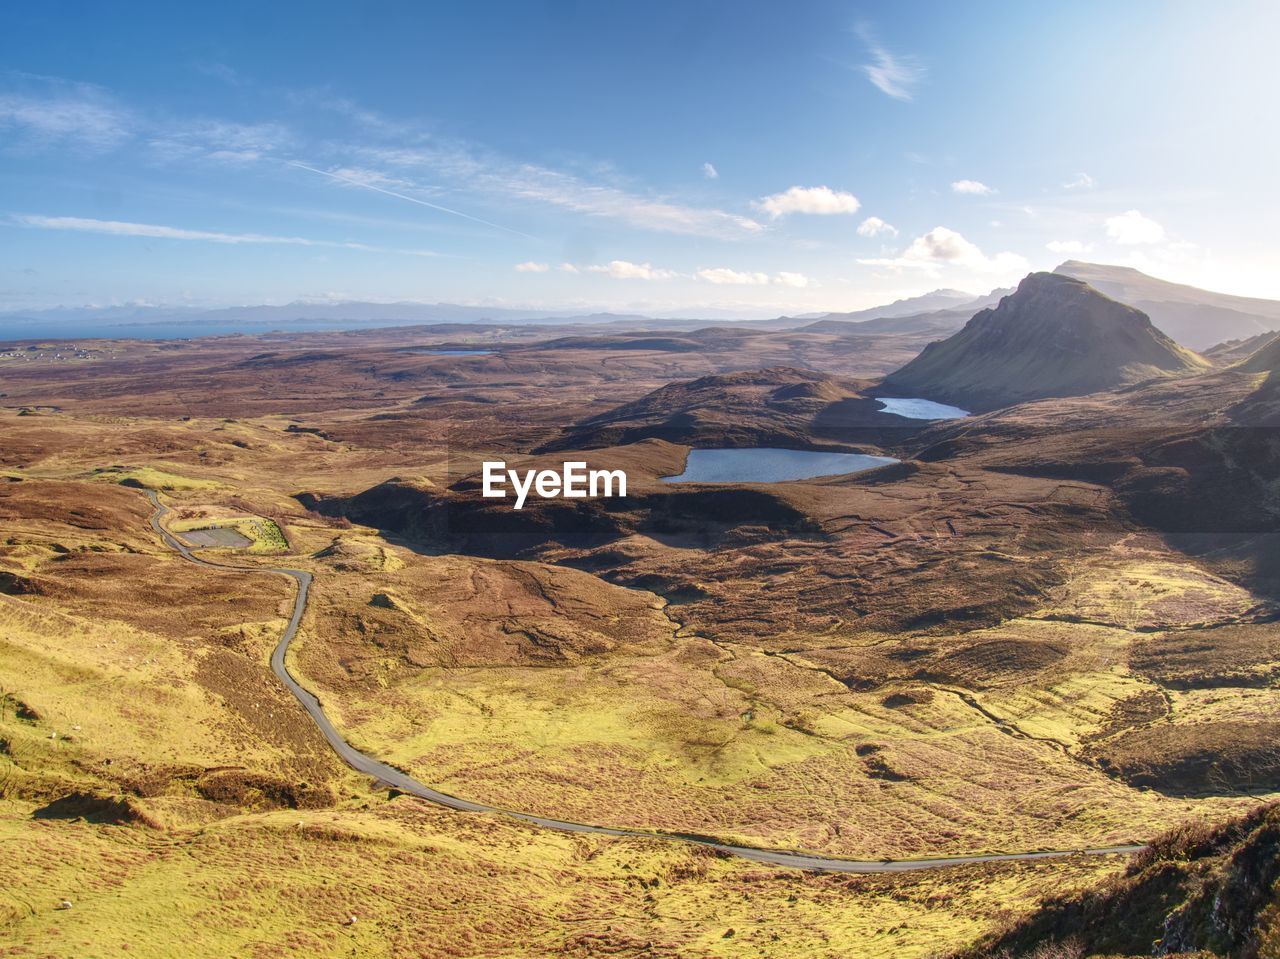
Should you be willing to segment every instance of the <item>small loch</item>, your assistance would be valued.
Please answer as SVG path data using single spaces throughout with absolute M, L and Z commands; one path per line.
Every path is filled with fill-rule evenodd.
M 882 406 L 882 411 L 906 418 L 929 420 L 942 420 L 962 418 L 969 416 L 969 411 L 956 407 L 919 398 L 885 398 L 875 398 Z
M 403 351 L 420 355 L 451 356 L 471 356 L 492 355 L 497 351 L 484 349 L 466 350 L 468 349 L 424 349 L 415 348 Z
M 683 473 L 662 478 L 665 483 L 773 483 L 860 472 L 899 462 L 891 457 L 859 454 L 767 448 L 743 449 L 695 449 L 690 451 Z

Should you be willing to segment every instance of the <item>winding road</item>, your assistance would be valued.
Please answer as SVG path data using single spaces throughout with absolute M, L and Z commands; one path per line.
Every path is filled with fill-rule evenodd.
M 246 573 L 266 572 L 288 576 L 296 582 L 297 590 L 290 619 L 269 660 L 273 671 L 305 709 L 335 752 L 352 768 L 403 792 L 456 811 L 494 814 L 546 828 L 567 832 L 630 838 L 669 840 L 692 844 L 753 861 L 795 869 L 839 873 L 890 873 L 957 865 L 1010 861 L 1025 861 L 1075 855 L 1130 854 L 1145 848 L 1141 844 L 1081 849 L 910 859 L 869 861 L 818 856 L 797 852 L 731 844 L 700 835 L 600 826 L 547 818 L 466 800 L 432 789 L 401 771 L 354 748 L 336 730 L 324 712 L 319 699 L 295 680 L 286 667 L 286 654 L 304 616 L 313 576 L 309 571 L 280 567 L 248 567 L 213 562 L 202 558 L 165 528 L 161 520 L 168 511 L 153 489 L 145 492 L 155 509 L 149 523 L 165 544 L 192 563 L 209 568 Z

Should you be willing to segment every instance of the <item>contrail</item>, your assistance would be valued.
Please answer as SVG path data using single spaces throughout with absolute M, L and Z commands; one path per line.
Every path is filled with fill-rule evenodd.
M 351 185 L 360 187 L 417 204 L 532 240 L 538 240 L 538 238 L 514 229 L 408 195 L 390 190 L 291 160 L 283 160 L 286 164 L 312 172 Z

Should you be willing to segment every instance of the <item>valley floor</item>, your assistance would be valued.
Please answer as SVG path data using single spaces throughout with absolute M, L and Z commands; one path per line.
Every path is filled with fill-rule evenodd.
M 679 466 L 688 442 L 640 436 L 588 454 L 632 471 L 635 493 L 583 536 L 540 507 L 507 514 L 477 512 L 465 478 L 489 454 L 533 462 L 567 423 L 575 423 L 705 359 L 644 354 L 577 367 L 580 397 L 553 386 L 568 361 L 402 355 L 343 366 L 329 354 L 288 367 L 253 355 L 201 375 L 235 381 L 217 415 L 174 415 L 172 377 L 131 367 L 52 382 L 16 380 L 14 395 L 48 402 L 0 413 L 0 956 L 168 956 L 183 941 L 192 955 L 926 956 L 964 947 L 1031 914 L 1048 898 L 1087 889 L 1125 869 L 1127 857 L 1100 856 L 962 866 L 895 875 L 825 876 L 761 865 L 678 842 L 562 834 L 489 815 L 452 813 L 371 782 L 342 764 L 267 664 L 293 609 L 292 581 L 264 571 L 287 566 L 315 576 L 288 665 L 351 744 L 452 795 L 550 817 L 869 860 L 1119 845 L 1240 813 L 1280 795 L 1275 751 L 1280 644 L 1266 547 L 1248 532 L 1194 551 L 1133 519 L 1113 484 L 1060 467 L 1066 426 L 1093 421 L 1089 401 L 1025 414 L 910 447 L 917 427 L 895 427 L 901 469 L 744 490 L 682 489 L 658 481 Z M 827 403 L 865 416 L 856 388 L 739 376 L 740 426 L 801 435 L 808 412 Z M 201 554 L 254 572 L 201 568 L 179 557 L 152 532 L 146 489 L 160 490 L 174 535 L 221 528 Z M 527 378 L 533 400 L 493 411 L 482 387 Z M 294 405 L 289 416 L 259 409 L 257 376 Z M 1097 462 L 1103 433 L 1084 425 L 1077 443 Z M 770 413 L 771 391 L 785 392 L 784 415 Z

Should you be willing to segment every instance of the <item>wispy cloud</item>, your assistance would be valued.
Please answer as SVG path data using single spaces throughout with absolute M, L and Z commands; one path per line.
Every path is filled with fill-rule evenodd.
M 201 160 L 225 164 L 246 165 L 266 159 L 295 145 L 298 137 L 289 129 L 276 123 L 244 124 L 214 119 L 197 119 L 165 122 L 148 132 L 146 142 L 150 158 L 161 163 L 185 163 Z
M 962 179 L 951 182 L 951 190 L 955 193 L 965 195 L 990 195 L 996 192 L 994 189 L 983 182 L 971 179 Z
M 97 151 L 108 150 L 134 143 L 145 151 L 145 159 L 171 162 L 201 159 L 239 163 L 252 162 L 291 146 L 297 137 L 288 127 L 275 123 L 240 123 L 214 118 L 178 118 L 162 115 L 148 115 L 122 105 L 112 94 L 98 87 L 54 77 L 37 77 L 16 73 L 20 82 L 15 89 L 0 93 L 0 130 L 11 135 L 7 139 L 14 145 L 38 148 L 64 148 L 69 145 Z
M 709 162 L 704 162 L 702 166 L 702 171 L 705 178 L 714 180 L 719 178 L 719 173 L 715 166 Z
M 913 88 L 923 81 L 928 72 L 916 56 L 893 54 L 878 41 L 868 26 L 862 24 L 857 31 L 873 61 L 860 67 L 875 87 L 894 99 L 909 101 L 913 99 Z
M 98 87 L 50 78 L 26 78 L 35 90 L 0 93 L 0 128 L 11 145 L 29 144 L 35 146 L 74 144 L 101 150 L 114 148 L 134 136 L 138 119 Z
M 860 207 L 860 201 L 850 193 L 833 190 L 827 186 L 809 187 L 792 186 L 784 192 L 764 197 L 753 205 L 774 219 L 794 213 L 817 215 L 854 214 Z
M 314 173 L 348 185 L 366 189 L 413 203 L 529 239 L 538 239 L 529 234 L 447 207 L 398 191 L 379 186 L 375 180 L 380 178 L 367 176 L 358 178 L 342 173 L 323 170 L 297 161 L 285 160 L 288 165 Z
M 474 143 L 441 137 L 417 122 L 385 117 L 348 99 L 313 91 L 287 94 L 296 106 L 329 110 L 347 119 L 354 127 L 352 138 L 330 137 L 321 140 L 305 128 L 271 123 L 245 124 L 214 118 L 179 118 L 131 111 L 99 88 L 54 78 L 32 77 L 0 96 L 0 138 L 17 145 L 56 146 L 70 142 L 99 150 L 136 142 L 147 161 L 175 164 L 198 161 L 248 167 L 256 163 L 285 163 L 347 186 L 373 191 L 531 240 L 536 236 L 437 200 L 444 188 L 488 206 L 516 201 L 557 208 L 649 231 L 722 239 L 739 239 L 763 233 L 766 228 L 750 216 L 658 195 L 625 183 L 604 164 L 596 164 L 581 172 L 570 172 L 507 157 Z M 196 67 L 227 82 L 241 81 L 240 76 L 214 65 Z M 708 178 L 718 174 L 709 162 L 702 170 Z M 307 155 L 324 157 L 324 162 L 311 161 Z
M 529 261 L 516 264 L 514 268 L 516 272 L 527 273 L 544 273 L 548 272 L 550 268 L 548 264 L 539 262 Z
M 395 171 L 397 176 L 429 174 L 457 184 L 459 189 L 505 199 L 549 205 L 593 217 L 604 218 L 649 231 L 735 240 L 764 232 L 764 226 L 750 218 L 722 210 L 680 203 L 666 198 L 648 196 L 612 183 L 591 182 L 577 175 L 526 162 L 513 161 L 471 145 L 452 142 L 434 142 L 427 145 L 408 148 L 366 147 L 362 152 L 366 159 Z
M 255 233 L 235 233 L 174 227 L 165 225 L 76 217 L 27 214 L 12 214 L 10 220 L 19 225 L 32 228 L 101 234 L 105 235 L 187 241 L 198 241 L 222 244 L 264 244 L 347 249 L 369 252 L 431 257 L 441 255 L 432 251 L 390 248 L 352 241 L 337 241 Z
M 1085 172 L 1079 172 L 1072 179 L 1062 184 L 1063 189 L 1071 190 L 1080 189 L 1091 189 L 1095 184 L 1094 178 Z

